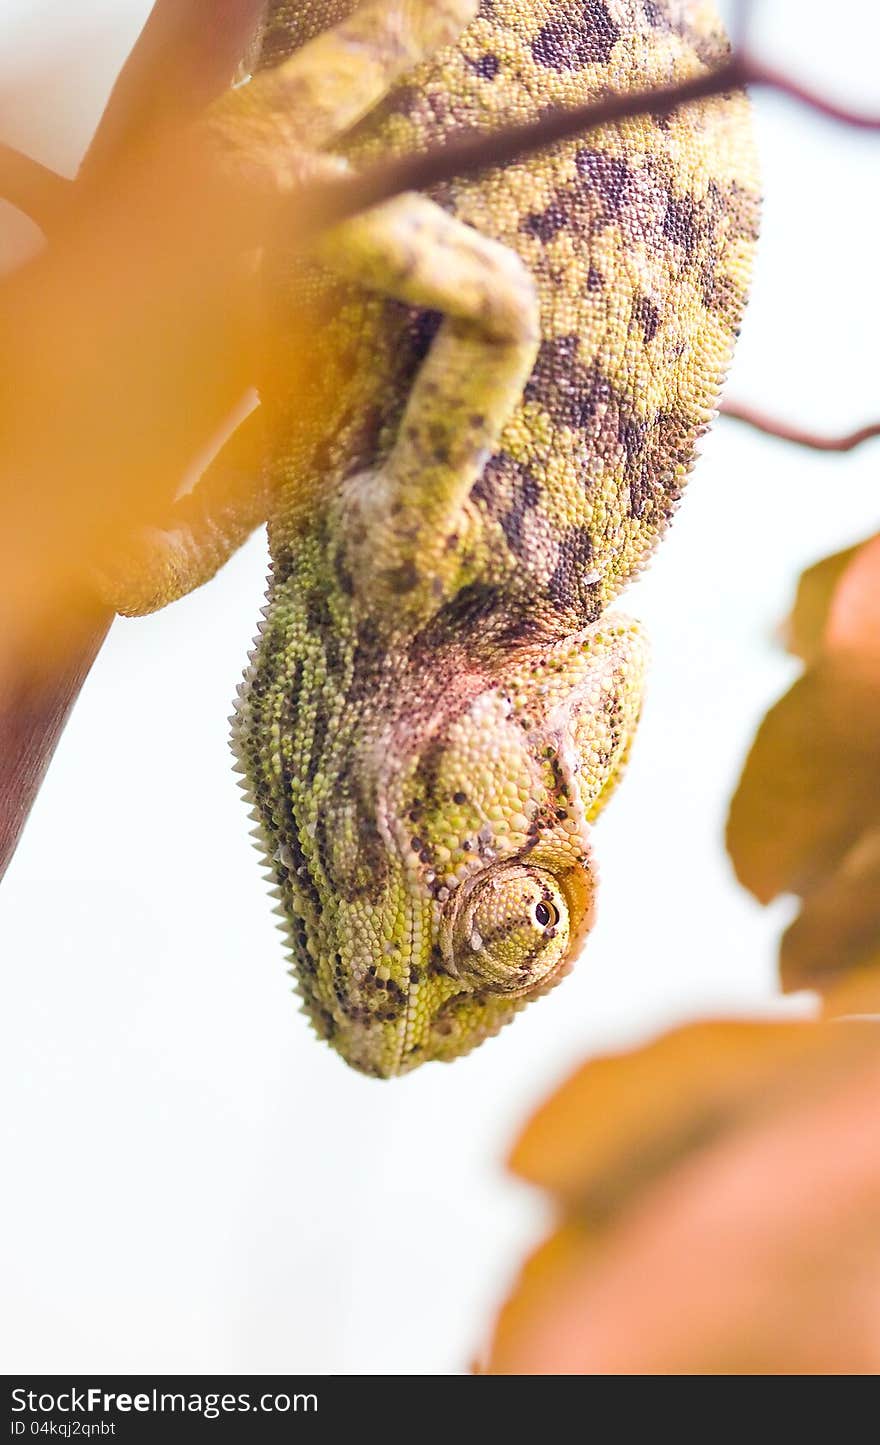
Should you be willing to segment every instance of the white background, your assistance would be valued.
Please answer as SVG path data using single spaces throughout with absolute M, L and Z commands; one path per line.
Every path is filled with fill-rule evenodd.
M 629 778 L 598 830 L 603 880 L 600 920 L 575 976 L 472 1057 L 387 1084 L 358 1077 L 313 1038 L 296 1010 L 229 763 L 226 717 L 263 598 L 264 542 L 255 538 L 212 585 L 153 619 L 116 625 L 80 700 L 0 896 L 5 1185 L 3 1194 L 4 1368 L 9 1371 L 444 1372 L 466 1369 L 524 1252 L 548 1221 L 543 1200 L 504 1173 L 503 1157 L 527 1112 L 589 1052 L 626 1045 L 669 1023 L 708 1011 L 772 1009 L 775 943 L 789 906 L 762 911 L 736 886 L 720 843 L 726 804 L 755 724 L 796 670 L 772 639 L 803 565 L 877 527 L 877 449 L 825 459 L 763 440 L 726 423 L 715 428 L 672 534 L 628 605 L 648 622 L 655 646 L 649 699 Z M 848 428 L 878 414 L 876 262 L 880 139 L 830 127 L 774 97 L 759 98 L 759 116 L 767 205 L 758 280 L 729 393 L 815 427 Z M 74 166 L 110 84 L 149 7 L 146 0 L 0 0 L 0 120 L 3 137 L 68 170 Z M 834 94 L 877 109 L 880 13 L 870 0 L 762 0 L 756 28 L 763 52 Z M 3 207 L 0 240 L 7 263 L 33 240 L 29 226 Z

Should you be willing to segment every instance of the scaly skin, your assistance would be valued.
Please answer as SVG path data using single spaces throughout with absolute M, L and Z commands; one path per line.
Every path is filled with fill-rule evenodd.
M 744 306 L 758 210 L 747 101 L 735 94 L 694 106 L 668 120 L 634 119 L 426 197 L 405 196 L 335 229 L 306 263 L 275 247 L 265 260 L 268 311 L 276 343 L 251 436 L 215 468 L 222 507 L 188 511 L 148 581 L 130 585 L 120 610 L 146 611 L 204 579 L 267 512 L 272 563 L 268 608 L 238 705 L 233 737 L 305 1005 L 316 1030 L 356 1068 L 384 1077 L 467 1052 L 558 981 L 572 964 L 593 917 L 592 823 L 619 778 L 639 715 L 645 652 L 638 625 L 605 609 L 647 561 L 679 498 L 700 435 L 712 414 Z M 680 81 L 721 60 L 726 47 L 713 7 L 698 0 L 495 0 L 434 3 L 270 3 L 258 76 L 218 106 L 210 123 L 230 163 L 261 167 L 283 188 L 306 167 L 362 166 L 392 152 L 435 145 L 460 127 L 499 125 L 616 90 Z M 259 485 L 247 463 L 251 445 L 263 450 Z M 294 350 L 304 319 L 310 322 L 308 355 Z

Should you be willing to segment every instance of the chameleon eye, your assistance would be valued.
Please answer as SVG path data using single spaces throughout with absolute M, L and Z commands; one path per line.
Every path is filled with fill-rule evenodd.
M 477 877 L 469 889 L 466 884 L 455 901 L 455 915 L 448 936 L 455 971 L 491 992 L 518 993 L 527 991 L 550 976 L 566 956 L 569 942 L 569 917 L 566 903 L 551 874 L 539 868 L 513 863 Z
M 540 928 L 545 929 L 558 926 L 560 915 L 554 903 L 545 901 L 543 898 L 535 907 L 534 914 L 535 920 Z

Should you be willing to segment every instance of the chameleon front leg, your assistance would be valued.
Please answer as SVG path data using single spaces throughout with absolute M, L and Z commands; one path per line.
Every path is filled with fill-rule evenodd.
M 249 167 L 265 167 L 277 178 L 283 178 L 285 167 L 304 155 L 321 149 L 365 115 L 405 73 L 439 49 L 455 40 L 477 13 L 479 0 L 366 0 L 341 22 L 303 45 L 279 66 L 259 72 L 246 84 L 224 96 L 212 107 L 211 124 Z M 275 24 L 284 24 L 283 7 L 276 7 Z
M 212 578 L 269 514 L 270 498 L 264 467 L 266 443 L 262 413 L 259 407 L 242 422 L 201 477 L 195 488 L 172 507 L 160 525 L 142 528 L 120 546 L 114 545 L 111 557 L 100 559 L 92 581 L 103 602 L 122 615 L 135 616 L 149 614 L 184 596 Z
M 343 503 L 350 567 L 362 597 L 391 618 L 405 613 L 408 625 L 430 615 L 460 581 L 469 520 L 465 503 L 517 404 L 534 363 L 540 338 L 539 299 L 530 273 L 513 250 L 481 234 L 419 194 L 407 194 L 336 227 L 317 247 L 319 256 L 330 268 L 363 286 L 412 305 L 444 312 L 446 317 L 413 384 L 394 447 L 379 471 L 353 479 Z

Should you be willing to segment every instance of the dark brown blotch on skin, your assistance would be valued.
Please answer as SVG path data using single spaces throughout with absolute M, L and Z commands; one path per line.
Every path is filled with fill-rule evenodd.
M 697 204 L 691 196 L 678 197 L 670 194 L 663 223 L 663 233 L 666 238 L 682 248 L 688 257 L 692 256 L 696 250 L 700 237 L 700 228 Z
M 548 581 L 547 588 L 550 599 L 558 610 L 575 610 L 589 616 L 598 613 L 595 583 L 584 584 L 583 577 L 589 575 L 594 552 L 594 545 L 589 529 L 584 526 L 574 526 L 569 528 L 559 545 L 556 565 Z
M 576 152 L 575 163 L 579 175 L 591 193 L 602 200 L 606 222 L 618 218 L 631 193 L 634 174 L 625 160 L 602 151 L 584 147 Z
M 549 242 L 570 223 L 571 211 L 558 198 L 542 212 L 531 213 L 524 218 L 519 227 L 524 233 L 535 237 L 545 244 Z
M 491 53 L 487 53 L 474 60 L 466 57 L 467 62 L 476 74 L 487 80 L 495 80 L 501 69 L 501 63 L 497 55 Z
M 636 298 L 633 307 L 633 318 L 641 327 L 645 344 L 649 345 L 654 339 L 660 326 L 661 315 L 658 306 L 648 297 L 643 295 Z
M 542 26 L 531 45 L 532 56 L 538 64 L 553 70 L 577 70 L 592 64 L 607 64 L 621 31 L 613 20 L 603 0 L 580 0 L 579 4 L 559 6 L 560 15 Z

